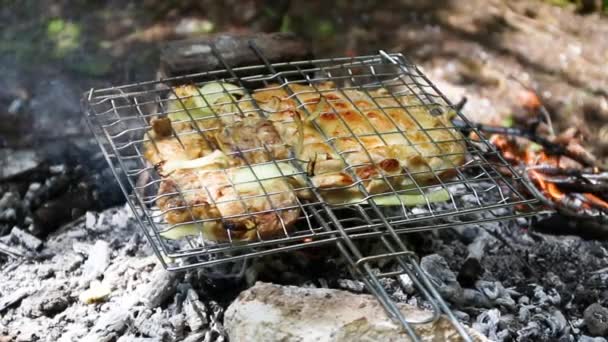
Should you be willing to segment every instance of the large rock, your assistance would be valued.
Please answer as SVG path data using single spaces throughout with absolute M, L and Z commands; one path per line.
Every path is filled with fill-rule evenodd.
M 340 290 L 283 286 L 259 282 L 255 286 L 243 292 L 226 310 L 224 323 L 231 341 L 296 341 L 300 342 L 311 341 L 334 341 L 338 342 L 373 341 L 400 341 L 409 340 L 400 327 L 388 318 L 383 308 L 372 295 L 358 295 Z M 447 319 L 442 317 L 434 323 L 414 325 L 416 331 L 424 341 L 461 341 L 457 332 Z M 430 318 L 431 312 L 404 304 L 397 304 L 408 320 L 418 321 Z M 471 329 L 467 328 L 474 341 L 487 341 L 486 337 Z

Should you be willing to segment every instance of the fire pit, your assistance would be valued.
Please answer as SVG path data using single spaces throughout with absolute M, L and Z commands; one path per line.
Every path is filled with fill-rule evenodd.
M 331 77 L 336 82 L 336 93 L 351 87 L 365 92 L 381 86 L 391 89 L 390 96 L 412 95 L 431 113 L 438 106 L 452 111 L 453 107 L 419 70 L 398 54 L 286 62 L 245 39 L 236 44 L 251 50 L 244 65 L 224 56 L 224 44 L 188 43 L 190 54 L 207 45 L 206 61 L 222 70 L 194 73 L 191 64 L 158 81 L 86 92 L 86 105 L 93 128 L 105 153 L 93 159 L 106 158 L 128 199 L 129 206 L 90 213 L 40 241 L 26 230 L 15 229 L 0 241 L 0 248 L 11 254 L 2 269 L 5 281 L 0 286 L 0 336 L 18 340 L 101 340 L 226 341 L 255 335 L 263 339 L 305 339 L 318 335 L 343 341 L 369 337 L 376 340 L 415 338 L 537 341 L 572 340 L 605 334 L 606 257 L 605 243 L 570 237 L 556 239 L 524 228 L 533 224 L 540 208 L 535 191 L 548 196 L 531 172 L 523 173 L 495 139 L 478 139 L 485 128 L 469 122 L 459 113 L 450 126 L 434 128 L 441 131 L 459 130 L 456 140 L 466 145 L 463 163 L 449 168 L 456 170 L 453 178 L 435 174 L 433 184 L 417 182 L 410 189 L 390 189 L 388 194 L 402 199 L 398 205 L 385 205 L 387 192 L 371 193 L 358 182 L 355 188 L 364 195 L 351 203 L 334 204 L 322 195 L 298 202 L 299 218 L 283 235 L 240 241 L 214 241 L 169 223 L 157 206 L 158 188 L 165 178 L 144 157 L 144 145 L 152 140 L 153 118 L 168 116 L 173 89 L 185 84 L 202 86 L 220 81 L 251 93 L 277 82 L 285 89 L 290 84 L 317 84 Z M 564 190 L 578 174 L 542 168 L 544 179 Z M 297 314 L 299 309 L 323 313 L 321 322 Z M 599 171 L 585 170 L 581 174 L 595 184 Z M 313 177 L 305 166 L 292 175 Z M 9 208 L 20 201 L 8 198 L 1 203 Z M 582 187 L 579 192 L 595 194 L 589 187 Z M 300 190 L 316 190 L 313 183 Z M 348 306 L 348 315 L 337 310 Z M 356 181 L 366 180 L 354 172 Z M 292 154 L 286 162 L 297 162 Z
M 276 238 L 257 236 L 254 241 L 238 242 L 229 228 L 226 242 L 212 242 L 202 231 L 182 233 L 194 224 L 204 227 L 211 219 L 196 220 L 188 207 L 190 219 L 178 224 L 166 222 L 165 214 L 153 205 L 159 201 L 164 176 L 144 159 L 144 145 L 154 141 L 148 130 L 161 134 L 150 120 L 157 116 L 177 117 L 172 105 L 178 98 L 189 120 L 194 121 L 200 106 L 211 108 L 209 96 L 227 96 L 236 109 L 249 98 L 236 99 L 231 93 L 243 94 L 276 82 L 301 106 L 300 94 L 292 89 L 292 85 L 309 84 L 317 93 L 320 82 L 334 82 L 341 85 L 336 91 L 360 90 L 368 94 L 373 89 L 380 87 L 387 90 L 385 97 L 409 96 L 432 117 L 454 107 L 418 69 L 400 54 L 388 54 L 382 51 L 378 55 L 270 64 L 268 57 L 254 41 L 248 41 L 248 47 L 261 64 L 257 66 L 231 67 L 216 46 L 223 43 L 221 38 L 207 49 L 224 69 L 163 79 L 158 81 L 90 91 L 86 96 L 87 117 L 104 153 L 115 171 L 130 204 L 162 264 L 170 271 L 232 263 L 271 254 L 330 244 L 334 244 L 348 262 L 351 271 L 380 301 L 391 316 L 400 322 L 413 339 L 415 334 L 407 320 L 399 311 L 380 280 L 391 277 L 403 284 L 405 274 L 431 305 L 437 320 L 439 312 L 445 314 L 466 339 L 467 335 L 427 274 L 420 267 L 413 253 L 406 247 L 399 235 L 406 233 L 510 219 L 536 213 L 534 196 L 527 195 L 528 185 L 484 138 L 472 143 L 467 137 L 451 134 L 455 142 L 464 144 L 463 164 L 447 166 L 455 177 L 447 178 L 431 169 L 432 183 L 420 183 L 411 173 L 406 175 L 412 185 L 399 191 L 392 186 L 379 193 L 372 193 L 362 185 L 366 180 L 352 170 L 356 167 L 344 159 L 345 169 L 355 180 L 350 187 L 362 194 L 342 203 L 330 203 L 309 180 L 294 191 L 314 193 L 313 197 L 294 203 L 301 213 L 293 231 L 282 222 L 284 234 Z M 220 84 L 220 90 L 210 94 L 178 95 L 175 86 L 194 83 L 198 87 Z M 435 127 L 424 127 L 410 112 L 417 108 L 402 107 L 414 121 L 414 129 L 427 136 L 438 131 L 450 132 L 455 126 L 445 123 Z M 362 252 L 360 244 L 368 241 L 376 241 L 381 249 L 369 255 Z M 379 262 L 393 264 L 396 268 L 379 274 L 374 272 L 372 265 Z M 308 178 L 312 174 L 301 168 L 286 176 Z M 293 156 L 279 161 L 300 167 L 300 160 Z M 174 130 L 166 130 L 169 136 L 174 135 L 182 146 L 184 137 Z M 185 103 L 193 98 L 203 99 L 202 105 L 193 107 Z M 247 163 L 248 173 L 255 175 L 258 164 Z M 271 209 L 270 215 L 282 216 L 286 208 Z M 503 177 L 498 168 L 505 168 L 512 171 L 511 177 Z M 388 207 L 381 204 L 387 197 L 397 202 Z M 266 179 L 255 176 L 252 181 L 262 186 Z M 435 200 L 436 193 L 447 193 L 445 200 Z M 181 241 L 171 241 L 166 237 L 176 235 L 177 231 Z M 388 111 L 374 100 L 375 108 L 383 112 Z M 196 124 L 197 133 L 204 136 L 206 131 Z M 460 113 L 455 113 L 461 121 L 468 122 Z M 515 207 L 527 207 L 525 211 L 514 211 Z M 177 195 L 184 200 L 184 194 L 178 190 Z M 398 129 L 390 134 L 405 134 Z M 278 177 L 286 177 L 282 169 Z M 388 184 L 387 176 L 379 176 Z M 443 148 L 434 145 L 440 154 Z M 490 155 L 497 161 L 487 161 Z M 247 212 L 254 215 L 266 212 Z M 222 222 L 231 218 L 219 217 Z

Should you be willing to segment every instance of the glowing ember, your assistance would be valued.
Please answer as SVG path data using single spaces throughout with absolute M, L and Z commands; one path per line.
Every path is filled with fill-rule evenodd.
M 573 164 L 575 170 L 582 170 L 582 166 L 573 161 L 558 155 L 550 155 L 546 153 L 542 147 L 533 143 L 526 139 L 516 138 L 498 134 L 494 134 L 489 139 L 501 152 L 504 158 L 515 166 L 526 169 L 530 179 L 541 193 L 551 202 L 556 206 L 567 206 L 578 202 L 573 199 L 578 199 L 579 207 L 577 210 L 595 208 L 604 211 L 608 211 L 608 200 L 589 192 L 571 193 L 560 187 L 559 181 L 545 173 L 547 168 L 555 170 L 572 168 Z M 600 170 L 594 169 L 591 173 L 598 173 Z
M 593 194 L 589 193 L 585 193 L 584 196 L 588 201 L 598 207 L 603 208 L 608 208 L 608 202 L 607 202 L 601 198 Z

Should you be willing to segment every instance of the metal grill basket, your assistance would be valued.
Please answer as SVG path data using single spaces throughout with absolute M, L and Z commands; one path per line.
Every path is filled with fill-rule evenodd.
M 379 299 L 390 315 L 402 323 L 411 336 L 415 336 L 411 327 L 385 292 L 379 280 L 386 275 L 401 281 L 400 274 L 407 273 L 434 308 L 435 313 L 444 312 L 465 337 L 465 332 L 419 266 L 414 255 L 406 249 L 399 236 L 404 233 L 480 223 L 492 220 L 506 220 L 535 213 L 537 200 L 527 192 L 528 185 L 473 126 L 466 128 L 482 138 L 473 141 L 465 134 L 453 134 L 454 141 L 463 141 L 466 145 L 464 164 L 450 166 L 455 176 L 447 178 L 433 172 L 434 183 L 422 184 L 406 170 L 406 176 L 410 178 L 412 186 L 405 190 L 391 189 L 380 194 L 369 194 L 349 164 L 345 169 L 356 181 L 353 186 L 363 194 L 359 202 L 337 205 L 327 203 L 318 189 L 310 181 L 294 191 L 310 191 L 313 199 L 299 200 L 291 207 L 272 207 L 271 213 L 294 209 L 301 213 L 293 227 L 283 227 L 283 234 L 272 238 L 261 238 L 246 242 L 233 239 L 230 230 L 226 242 L 211 242 L 200 234 L 174 241 L 163 237 L 163 233 L 185 224 L 204 224 L 206 219 L 176 224 L 166 223 L 165 213 L 157 208 L 158 190 L 163 178 L 144 157 L 144 145 L 153 142 L 149 133 L 152 117 L 169 114 L 171 97 L 176 86 L 190 84 L 200 87 L 211 82 L 231 83 L 247 94 L 264 87 L 277 87 L 283 89 L 297 102 L 300 94 L 292 90 L 294 84 L 308 85 L 318 92 L 320 84 L 330 81 L 336 85 L 336 91 L 356 90 L 369 94 L 373 89 L 383 88 L 388 90 L 387 97 L 410 96 L 416 99 L 416 106 L 401 106 L 408 113 L 421 105 L 431 114 L 437 111 L 454 110 L 462 122 L 469 122 L 422 73 L 402 55 L 380 51 L 377 55 L 312 60 L 271 64 L 256 46 L 252 45 L 252 49 L 259 59 L 259 65 L 231 68 L 216 50 L 212 50 L 225 69 L 103 89 L 92 89 L 86 93 L 83 102 L 86 118 L 142 227 L 164 267 L 172 271 L 238 261 L 257 256 L 327 244 L 335 244 L 352 265 L 355 273 Z M 415 194 L 421 201 L 416 205 L 402 203 L 388 207 L 379 205 L 374 199 L 382 195 Z M 354 241 L 360 239 L 375 239 L 384 245 L 387 253 L 371 256 L 362 255 Z M 369 265 L 380 258 L 393 260 L 402 267 L 400 271 L 378 276 Z M 308 178 L 306 170 L 291 153 L 289 158 L 267 163 L 291 163 L 299 172 L 290 175 Z M 443 189 L 449 193 L 449 200 L 437 203 L 428 197 L 430 193 Z M 453 125 L 425 128 L 418 123 L 416 128 L 423 135 L 433 130 L 457 131 Z M 252 101 L 245 97 L 231 99 L 235 109 L 231 115 L 240 115 L 238 101 Z M 188 133 L 174 133 L 179 140 L 187 134 L 204 134 L 201 128 Z M 246 181 L 258 184 L 264 189 L 263 183 L 252 170 L 254 178 Z M 504 177 L 504 170 L 510 171 L 514 177 Z M 251 168 L 255 166 L 248 163 L 241 168 Z M 327 138 L 328 144 L 332 146 L 332 138 Z M 261 196 L 272 196 L 265 191 Z M 377 110 L 387 109 L 378 105 Z

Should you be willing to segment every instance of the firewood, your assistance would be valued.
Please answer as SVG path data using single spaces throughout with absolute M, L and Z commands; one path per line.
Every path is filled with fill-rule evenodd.
M 312 55 L 310 43 L 292 34 L 286 33 L 276 33 L 266 34 L 260 33 L 252 35 L 218 35 L 190 40 L 171 42 L 162 48 L 161 57 L 161 73 L 165 76 L 175 76 L 191 73 L 221 69 L 225 67 L 222 62 L 212 53 L 212 46 L 220 53 L 230 67 L 234 67 L 250 65 L 260 65 L 264 63 L 251 47 L 251 43 L 257 45 L 264 53 L 270 63 L 277 62 L 285 62 L 310 59 Z

